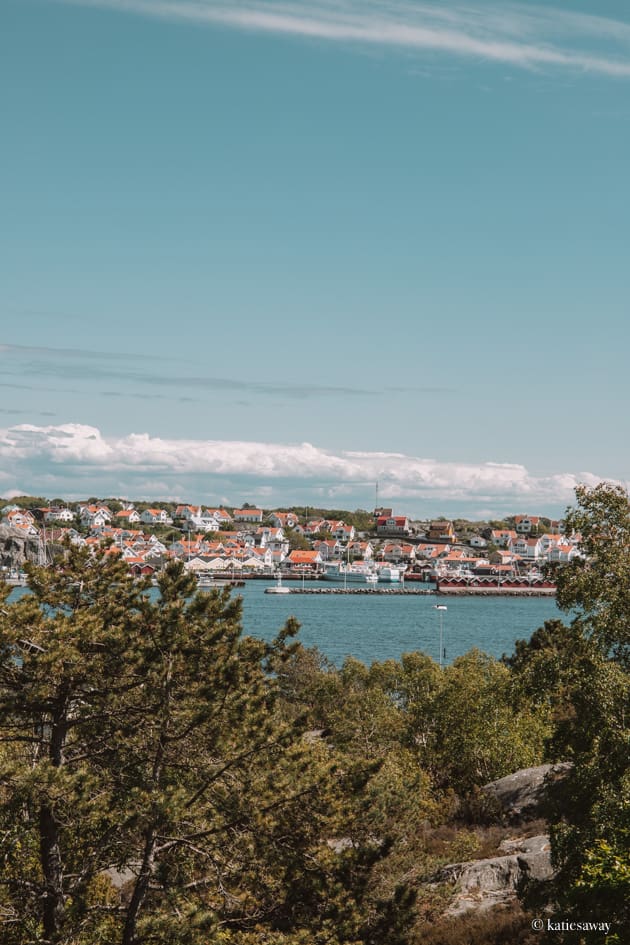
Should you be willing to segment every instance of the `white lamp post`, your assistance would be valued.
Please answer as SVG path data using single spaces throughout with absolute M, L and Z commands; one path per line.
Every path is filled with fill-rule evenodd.
M 443 665 L 444 648 L 443 647 L 443 613 L 447 610 L 447 606 L 439 604 L 440 605 L 434 605 L 434 609 L 438 611 L 439 622 L 440 646 L 440 650 L 439 661 L 440 669 L 442 669 Z

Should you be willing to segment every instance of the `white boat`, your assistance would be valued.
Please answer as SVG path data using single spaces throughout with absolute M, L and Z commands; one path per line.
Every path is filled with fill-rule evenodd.
M 356 564 L 345 564 L 341 562 L 326 564 L 323 576 L 325 580 L 347 583 L 364 583 L 369 580 L 371 581 L 371 575 L 375 574 L 374 570 L 371 566 L 358 563 Z
M 270 594 L 287 594 L 291 593 L 290 589 L 282 584 L 282 576 L 279 571 L 276 585 L 269 587 L 265 588 L 265 593 Z
M 216 586 L 212 573 L 198 572 L 197 577 L 197 587 L 200 589 L 205 589 L 210 588 Z
M 406 569 L 405 567 L 395 567 L 386 565 L 378 568 L 378 581 L 382 583 L 396 583 L 400 582 Z

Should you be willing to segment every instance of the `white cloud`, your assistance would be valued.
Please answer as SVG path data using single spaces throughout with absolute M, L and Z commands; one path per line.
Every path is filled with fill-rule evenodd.
M 277 3 L 260 0 L 238 5 L 220 0 L 61 0 L 71 3 L 154 17 L 335 42 L 387 47 L 420 52 L 431 51 L 451 56 L 481 59 L 525 68 L 556 67 L 620 77 L 630 77 L 629 24 L 602 17 L 571 13 L 543 6 L 512 3 L 452 4 L 447 7 L 434 3 L 387 2 L 383 0 L 348 0 L 344 3 L 296 2 Z
M 202 498 L 231 496 L 230 502 L 238 501 L 246 492 L 263 497 L 272 505 L 301 499 L 311 503 L 311 496 L 345 499 L 350 506 L 370 504 L 378 480 L 380 501 L 404 506 L 410 514 L 421 514 L 429 502 L 433 509 L 497 507 L 520 509 L 562 508 L 572 501 L 574 488 L 580 481 L 593 486 L 603 478 L 591 472 L 562 472 L 544 476 L 534 475 L 523 465 L 490 461 L 478 464 L 451 462 L 387 452 L 330 451 L 308 443 L 291 444 L 238 441 L 168 439 L 133 433 L 119 439 L 107 438 L 95 427 L 71 423 L 54 426 L 19 425 L 0 431 L 0 463 L 6 474 L 31 492 L 48 494 L 55 491 L 68 496 L 92 494 L 156 498 Z

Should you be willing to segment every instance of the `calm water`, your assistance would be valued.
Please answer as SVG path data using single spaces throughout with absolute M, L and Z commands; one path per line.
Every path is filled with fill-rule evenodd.
M 442 614 L 447 663 L 475 646 L 497 658 L 512 651 L 515 640 L 528 637 L 547 619 L 562 616 L 553 598 L 436 597 L 432 596 L 325 595 L 265 595 L 264 590 L 268 582 L 254 581 L 236 591 L 243 599 L 243 625 L 246 633 L 268 639 L 274 636 L 289 616 L 295 616 L 301 624 L 299 638 L 305 646 L 316 646 L 338 666 L 349 655 L 368 663 L 399 657 L 406 652 L 421 650 L 439 660 L 439 612 L 433 608 L 438 600 L 448 607 Z M 17 588 L 10 597 L 14 599 L 25 591 Z
M 255 581 L 237 590 L 243 599 L 243 622 L 246 633 L 271 638 L 289 615 L 295 616 L 301 622 L 300 639 L 306 647 L 315 645 L 338 666 L 349 654 L 367 663 L 400 657 L 405 652 L 421 650 L 439 660 L 439 612 L 433 608 L 438 600 L 449 608 L 442 614 L 447 663 L 475 646 L 496 657 L 512 652 L 515 640 L 529 637 L 545 620 L 562 616 L 553 598 L 518 598 L 409 596 L 347 595 L 265 595 L 266 582 Z

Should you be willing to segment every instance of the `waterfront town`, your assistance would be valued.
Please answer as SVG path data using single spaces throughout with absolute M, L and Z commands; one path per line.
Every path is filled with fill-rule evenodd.
M 564 533 L 563 522 L 534 515 L 516 514 L 501 521 L 471 523 L 463 520 L 416 521 L 387 507 L 366 511 L 328 513 L 327 517 L 313 509 L 265 510 L 246 503 L 240 508 L 209 508 L 202 505 L 104 500 L 36 506 L 25 497 L 23 503 L 6 501 L 0 511 L 0 563 L 4 579 L 17 584 L 24 580 L 22 566 L 27 559 L 44 566 L 52 562 L 55 551 L 66 542 L 122 556 L 134 577 L 156 577 L 170 559 L 178 559 L 207 586 L 219 579 L 270 577 L 376 581 L 433 581 L 444 589 L 506 587 L 541 585 L 554 568 L 580 556 L 580 535 Z

